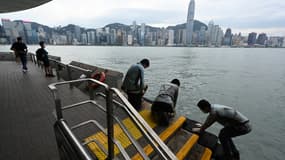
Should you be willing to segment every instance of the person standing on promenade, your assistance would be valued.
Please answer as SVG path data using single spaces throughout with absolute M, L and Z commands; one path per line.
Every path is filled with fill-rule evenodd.
M 178 96 L 179 86 L 180 86 L 180 82 L 178 79 L 174 79 L 169 83 L 163 84 L 160 89 L 159 94 L 155 99 L 152 105 L 151 110 L 152 116 L 156 122 L 160 125 L 168 125 L 169 123 L 170 118 L 174 116 L 175 114 L 175 108 Z
M 22 68 L 24 73 L 27 72 L 28 68 L 27 70 L 27 52 L 28 52 L 26 44 L 22 42 L 22 38 L 21 37 L 17 37 L 17 41 L 12 44 L 11 49 L 12 50 L 14 51 L 16 58 L 16 62 L 19 56 L 22 64 Z
M 219 135 L 219 139 L 222 145 L 226 160 L 239 160 L 239 153 L 234 144 L 231 138 L 247 134 L 251 131 L 251 126 L 249 123 L 249 119 L 242 114 L 236 110 L 234 108 L 222 105 L 216 104 L 211 104 L 206 100 L 200 100 L 197 105 L 200 109 L 201 111 L 205 113 L 209 113 L 208 117 L 204 123 L 200 128 L 193 128 L 193 132 L 197 132 L 200 133 L 204 131 L 209 127 L 215 122 L 217 122 L 224 126 L 224 128 L 220 131 Z
M 150 61 L 147 59 L 143 59 L 139 62 L 140 63 L 134 64 L 129 68 L 123 81 L 122 87 L 122 90 L 126 92 L 128 96 L 128 99 L 129 101 L 136 110 L 140 110 L 141 109 L 142 97 L 144 94 L 147 88 L 147 85 L 145 85 L 144 80 L 144 69 L 148 68 L 150 65 Z
M 36 56 L 38 61 L 42 61 L 44 65 L 45 69 L 46 77 L 54 77 L 53 72 L 52 74 L 52 69 L 51 69 L 48 57 L 48 53 L 45 49 L 45 45 L 44 41 L 40 41 L 39 44 L 41 48 L 39 48 L 36 52 Z

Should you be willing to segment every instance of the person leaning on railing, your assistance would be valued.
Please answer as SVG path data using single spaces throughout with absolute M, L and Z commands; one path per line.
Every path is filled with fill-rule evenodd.
M 45 43 L 42 41 L 39 42 L 40 47 L 36 52 L 36 54 L 37 60 L 43 62 L 45 69 L 46 77 L 54 77 L 53 72 L 52 74 L 52 69 L 49 62 L 48 53 L 45 49 Z

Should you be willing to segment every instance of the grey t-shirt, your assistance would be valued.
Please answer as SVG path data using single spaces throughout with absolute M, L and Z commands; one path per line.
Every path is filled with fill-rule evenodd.
M 161 102 L 169 104 L 174 108 L 175 107 L 178 95 L 178 91 L 179 89 L 177 85 L 170 83 L 166 83 L 168 84 L 163 84 L 160 89 L 159 94 L 156 98 L 155 101 L 157 102 Z
M 246 117 L 238 111 L 231 107 L 218 104 L 212 104 L 211 107 L 210 115 L 208 116 L 212 116 L 215 117 L 216 121 L 222 125 L 225 126 L 233 126 L 245 123 L 245 122 L 249 121 L 247 117 Z
M 132 65 L 127 72 L 122 85 L 122 89 L 127 92 L 138 92 L 138 93 L 143 91 L 144 87 L 144 67 L 139 63 Z

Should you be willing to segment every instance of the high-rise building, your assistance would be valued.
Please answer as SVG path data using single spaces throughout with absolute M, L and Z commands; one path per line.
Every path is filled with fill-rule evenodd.
M 187 17 L 186 30 L 186 45 L 191 45 L 192 41 L 193 32 L 194 22 L 195 6 L 195 1 L 193 0 L 191 0 L 188 7 L 188 13 Z
M 80 26 L 76 26 L 75 24 L 74 29 L 75 37 L 79 43 L 81 40 L 81 31 Z
M 282 47 L 284 41 L 284 37 L 274 36 L 270 37 L 269 36 L 268 45 L 268 46 L 275 47 Z
M 81 44 L 85 44 L 84 45 L 88 44 L 87 34 L 86 33 L 82 33 L 81 36 L 80 40 L 81 38 Z
M 253 32 L 251 33 L 249 33 L 248 38 L 248 45 L 252 45 L 256 44 L 256 39 L 257 33 Z
M 230 28 L 229 27 L 226 31 L 225 35 L 224 36 L 223 45 L 231 46 L 232 44 L 232 33 Z
M 136 21 L 133 21 L 132 28 L 131 26 L 132 30 L 133 43 L 137 44 L 138 43 L 138 39 L 137 36 L 138 38 L 137 31 L 137 26 Z
M 144 46 L 145 36 L 145 23 L 142 23 L 141 25 L 141 29 L 140 42 L 141 45 Z
M 215 25 L 216 36 L 216 40 L 215 45 L 216 46 L 218 47 L 222 45 L 222 42 L 224 34 L 223 31 L 219 25 Z
M 235 46 L 243 46 L 243 42 L 242 37 L 240 32 L 239 34 L 237 34 L 233 35 L 232 41 L 232 45 Z
M 174 30 L 168 30 L 168 44 L 166 45 L 173 46 L 174 44 Z
M 268 39 L 266 34 L 265 33 L 261 33 L 260 35 L 259 33 L 256 43 L 261 45 L 265 45 L 266 40 Z
M 206 27 L 204 26 L 203 25 L 200 29 L 198 36 L 198 42 L 200 45 L 204 45 L 206 40 Z
M 210 21 L 208 25 L 208 29 L 206 33 L 206 43 L 210 46 L 214 43 L 215 39 L 214 34 L 214 22 L 212 21 Z
M 95 43 L 95 31 L 91 30 L 92 31 L 87 31 L 87 43 L 90 45 L 94 45 Z
M 2 23 L 5 34 L 8 38 L 9 43 L 13 42 L 19 35 L 17 31 L 14 26 L 14 22 L 9 20 L 10 19 L 2 19 Z
M 126 44 L 130 45 L 133 45 L 133 39 L 132 35 L 128 35 L 128 43 Z

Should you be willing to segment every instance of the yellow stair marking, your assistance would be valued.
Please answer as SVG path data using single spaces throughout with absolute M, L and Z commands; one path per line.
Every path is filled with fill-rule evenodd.
M 170 126 L 159 135 L 159 136 L 163 142 L 164 141 L 167 140 L 173 133 L 180 128 L 182 124 L 186 121 L 186 118 L 182 116 L 180 117 Z M 149 143 L 145 148 L 144 146 L 144 150 L 146 154 L 146 155 L 150 155 L 153 151 L 154 150 Z M 132 157 L 132 160 L 143 160 L 143 159 L 139 153 L 136 154 L 136 155 Z
M 130 145 L 132 144 L 125 133 L 123 131 L 120 127 L 119 124 L 114 124 L 114 136 L 121 144 L 124 148 L 126 148 Z M 142 137 L 142 135 L 138 128 L 136 126 L 132 121 L 130 118 L 126 118 L 122 122 L 133 137 L 137 140 Z M 103 132 L 97 132 L 97 133 L 85 139 L 85 141 L 87 141 L 95 139 L 101 143 L 107 151 L 108 146 L 107 137 Z M 104 160 L 108 157 L 105 154 L 99 147 L 95 142 L 93 142 L 88 144 L 89 149 L 94 153 L 99 160 Z M 141 115 L 144 119 L 150 126 L 152 128 L 153 128 L 157 125 L 153 120 L 151 116 L 151 111 L 149 110 L 144 110 L 140 112 Z M 115 155 L 119 153 L 120 152 L 116 145 L 114 148 L 114 153 Z
M 209 148 L 205 148 L 203 155 L 201 159 L 202 160 L 210 160 L 211 158 L 212 152 Z
M 178 152 L 176 155 L 176 156 L 179 160 L 183 160 L 187 155 L 193 146 L 197 141 L 199 138 L 199 136 L 195 134 L 192 134 L 192 135 L 182 147 Z

